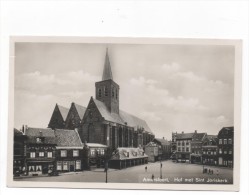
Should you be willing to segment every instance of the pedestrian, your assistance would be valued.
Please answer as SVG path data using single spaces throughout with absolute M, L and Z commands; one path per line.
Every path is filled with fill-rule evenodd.
M 154 174 L 152 174 L 152 179 L 154 182 Z
M 219 174 L 219 170 L 217 168 L 216 173 L 217 177 Z
M 147 172 L 147 166 L 145 166 L 145 172 Z

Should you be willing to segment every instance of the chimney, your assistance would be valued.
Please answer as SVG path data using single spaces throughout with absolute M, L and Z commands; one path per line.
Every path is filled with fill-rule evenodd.
M 23 125 L 23 134 L 26 134 L 26 129 L 27 131 L 28 127 L 27 125 Z
M 184 134 L 184 131 L 182 131 L 182 134 Z
M 195 133 L 197 133 L 197 130 L 195 130 Z
M 163 136 L 163 141 L 165 139 Z

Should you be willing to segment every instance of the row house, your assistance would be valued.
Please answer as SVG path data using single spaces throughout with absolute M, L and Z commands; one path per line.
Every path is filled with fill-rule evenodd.
M 94 143 L 86 143 L 85 141 L 83 151 L 83 168 L 86 169 L 86 170 L 91 168 L 92 167 L 104 167 L 106 158 L 107 146 L 102 144 Z
M 24 159 L 24 144 L 26 140 L 26 136 L 22 134 L 24 133 L 23 132 L 16 129 L 14 129 L 14 137 L 13 154 L 13 174 L 15 175 L 19 175 L 23 170 L 25 157 Z
M 185 133 L 183 132 L 179 134 L 176 133 L 175 137 L 176 145 L 176 150 L 175 157 L 177 162 L 190 162 L 191 154 L 191 146 L 192 138 L 194 133 Z
M 155 143 L 158 145 L 159 157 L 158 161 L 159 160 L 165 160 L 170 158 L 171 154 L 171 143 L 163 137 L 162 139 L 160 138 L 154 138 L 153 141 Z
M 153 141 L 149 142 L 145 147 L 145 153 L 147 154 L 149 163 L 150 162 L 152 162 L 169 159 L 171 155 L 171 143 L 167 140 L 158 138 L 154 138 Z
M 172 137 L 171 150 L 172 152 L 171 159 L 175 160 L 178 162 L 186 162 L 200 164 L 202 163 L 202 144 L 207 134 L 205 133 L 198 133 L 196 129 L 194 133 L 183 133 L 185 132 L 179 133 L 172 133 Z
M 146 155 L 148 156 L 148 162 L 155 162 L 159 160 L 159 149 L 158 144 L 157 144 L 154 142 L 150 142 L 145 146 L 145 150 L 144 150 Z
M 22 132 L 25 137 L 23 148 L 23 157 L 24 161 L 22 170 L 26 175 L 35 176 L 45 174 L 52 172 L 59 172 L 80 171 L 83 169 L 82 162 L 82 157 L 83 145 L 79 136 L 77 130 L 54 129 L 48 128 L 31 128 L 26 126 Z
M 53 170 L 56 162 L 55 160 L 56 154 L 56 141 L 54 133 L 54 131 L 50 129 L 32 128 L 25 127 L 24 132 L 23 132 L 26 137 L 27 135 L 27 139 L 24 146 L 25 167 L 25 171 L 26 175 L 31 175 L 35 176 L 36 175 L 46 174 L 50 171 L 48 170 Z
M 83 167 L 82 163 L 83 153 L 83 145 L 81 141 L 78 133 L 77 130 L 76 130 L 75 130 L 55 129 L 54 132 L 56 139 L 56 170 L 59 172 L 70 172 L 81 171 Z
M 217 135 L 207 135 L 203 141 L 202 148 L 202 164 L 205 165 L 218 165 L 218 140 Z
M 202 147 L 203 141 L 207 135 L 206 133 L 197 133 L 197 130 L 195 130 L 195 132 L 192 137 L 191 146 L 191 154 L 190 159 L 191 157 L 191 163 L 198 164 L 202 164 Z
M 218 165 L 221 166 L 229 167 L 233 167 L 234 157 L 234 127 L 225 127 L 221 129 L 218 134 Z

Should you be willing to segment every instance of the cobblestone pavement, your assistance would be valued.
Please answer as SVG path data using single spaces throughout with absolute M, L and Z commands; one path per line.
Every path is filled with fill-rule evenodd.
M 184 163 L 175 163 L 169 160 L 167 161 L 162 161 L 162 177 L 160 177 L 160 162 L 152 163 L 147 164 L 128 168 L 120 170 L 110 169 L 108 171 L 108 183 L 190 183 L 197 183 L 201 184 L 205 183 L 210 184 L 231 184 L 233 181 L 233 169 L 229 168 L 214 167 L 204 166 L 205 169 L 209 170 L 213 170 L 213 174 L 203 173 L 203 165 L 199 165 Z M 47 177 L 38 177 L 22 178 L 14 179 L 17 181 L 43 181 L 48 182 L 52 181 L 59 182 L 99 182 L 104 183 L 106 179 L 106 175 L 103 169 L 94 169 L 90 171 L 66 173 L 60 174 L 59 176 Z M 145 171 L 145 166 L 147 166 L 147 171 Z M 152 179 L 154 175 L 154 180 Z

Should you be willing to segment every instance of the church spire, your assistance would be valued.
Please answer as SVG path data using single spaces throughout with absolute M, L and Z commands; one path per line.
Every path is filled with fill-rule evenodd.
M 106 52 L 105 63 L 102 77 L 102 81 L 111 79 L 113 80 L 111 68 L 109 57 L 108 53 L 108 49 L 107 47 Z

